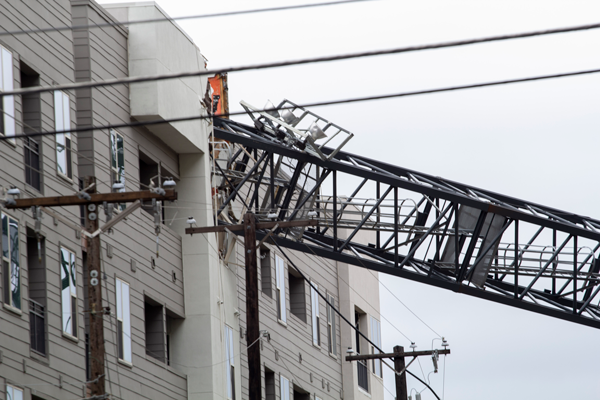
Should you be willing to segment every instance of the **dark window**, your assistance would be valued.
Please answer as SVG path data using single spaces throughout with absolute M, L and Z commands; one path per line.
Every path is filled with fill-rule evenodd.
M 289 277 L 290 297 L 290 309 L 291 313 L 297 317 L 302 321 L 306 323 L 307 314 L 306 309 L 306 298 L 305 287 L 306 285 L 304 280 L 301 276 L 297 276 L 290 270 L 288 270 Z
M 166 362 L 165 341 L 165 328 L 163 307 L 154 301 L 146 297 L 144 306 L 145 322 L 146 354 L 162 362 Z
M 177 344 L 177 336 L 179 328 L 183 322 L 183 318 L 166 309 L 166 361 L 168 365 L 176 364 L 176 360 L 172 360 L 174 355 L 172 349 L 175 344 Z
M 29 278 L 29 300 L 30 322 L 30 345 L 32 349 L 41 354 L 46 355 L 46 284 L 45 265 L 45 241 L 43 237 L 37 238 L 32 229 L 27 229 L 27 263 Z
M 260 247 L 260 256 L 261 278 L 261 285 L 262 291 L 266 296 L 272 297 L 272 281 L 271 254 L 269 250 L 265 247 Z
M 358 332 L 364 333 L 363 331 L 366 327 L 366 314 L 360 312 L 355 310 L 355 317 L 356 329 L 355 333 L 356 345 L 356 351 L 357 355 L 362 354 L 362 349 L 364 340 Z M 369 390 L 369 376 L 368 371 L 367 362 L 363 360 L 358 360 L 357 364 L 358 386 L 364 390 L 368 392 Z
M 41 170 L 41 139 L 30 137 L 23 139 L 24 147 L 25 175 L 26 183 L 40 192 L 42 187 Z M 41 131 L 41 110 L 40 93 L 22 95 L 22 105 L 23 111 L 22 115 L 23 121 L 23 132 L 27 134 Z M 26 88 L 35 87 L 40 85 L 39 75 L 31 68 L 21 61 L 20 66 L 21 87 Z
M 293 386 L 293 399 L 296 400 L 310 400 L 310 393 L 309 393 L 305 391 L 295 384 Z
M 275 372 L 266 368 L 265 369 L 265 400 L 276 400 L 275 374 Z
M 40 150 L 38 142 L 33 138 L 24 138 L 23 142 L 24 144 L 25 173 L 26 183 L 41 192 L 41 182 L 40 159 Z

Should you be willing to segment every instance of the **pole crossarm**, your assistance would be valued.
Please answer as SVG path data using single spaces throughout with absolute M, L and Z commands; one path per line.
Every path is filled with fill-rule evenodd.
M 431 350 L 432 351 L 419 351 L 401 352 L 373 354 L 363 354 L 350 356 L 346 356 L 345 360 L 347 361 L 368 360 L 390 358 L 401 357 L 408 357 L 429 356 L 433 355 L 435 351 Z M 445 349 L 443 350 L 437 350 L 437 354 L 441 355 L 445 355 L 450 354 L 450 349 Z
M 165 190 L 165 195 L 149 191 L 138 191 L 118 193 L 96 193 L 90 194 L 91 199 L 87 200 L 76 195 L 66 196 L 40 197 L 21 199 L 15 199 L 16 205 L 5 205 L 9 209 L 26 209 L 35 206 L 51 207 L 94 204 L 111 203 L 126 203 L 138 200 L 142 201 L 154 199 L 165 201 L 172 201 L 177 200 L 177 194 L 173 189 Z
M 222 232 L 226 227 L 239 236 L 243 230 L 239 210 L 253 212 L 256 217 L 257 240 L 265 237 L 264 229 L 276 228 L 272 233 L 280 244 L 291 249 L 366 268 L 596 328 L 600 328 L 600 220 L 549 207 L 350 153 L 320 146 L 325 158 L 307 152 L 300 142 L 285 141 L 286 134 L 263 125 L 249 126 L 235 121 L 214 118 L 214 136 L 228 145 L 228 159 L 214 170 L 217 218 L 216 227 L 186 229 L 186 233 Z M 316 225 L 293 225 L 309 216 Z

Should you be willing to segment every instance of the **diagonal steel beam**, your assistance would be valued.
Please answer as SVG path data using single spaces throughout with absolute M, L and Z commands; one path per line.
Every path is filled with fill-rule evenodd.
M 279 220 L 285 220 L 289 205 L 293 196 L 296 185 L 304 167 L 307 164 L 298 160 L 292 176 L 287 186 L 286 193 L 285 197 L 281 205 L 279 216 Z
M 484 223 L 488 213 L 484 211 L 482 211 L 479 216 L 475 227 L 472 234 L 467 251 L 465 255 L 460 269 L 457 273 L 457 281 L 460 282 L 464 280 L 467 269 L 470 264 L 470 261 L 476 246 L 479 236 L 484 225 Z M 455 252 L 458 253 L 458 249 L 455 249 Z M 490 224 L 491 227 L 491 221 Z
M 383 195 L 378 199 L 376 203 L 362 220 L 356 227 L 339 249 L 341 252 L 351 240 L 355 236 L 358 231 L 370 217 L 374 213 L 385 198 L 389 194 L 394 187 L 390 186 Z
M 239 191 L 250 178 L 260 165 L 265 159 L 268 153 L 266 152 L 262 152 L 261 156 L 250 170 L 246 174 L 245 176 L 235 188 L 233 188 L 234 191 L 228 197 L 218 211 L 217 215 L 220 215 L 221 213 L 231 200 L 237 195 Z M 214 163 L 217 165 L 218 167 L 218 163 Z
M 519 299 L 523 300 L 522 299 L 533 286 L 541 276 L 562 250 L 571 239 L 574 235 L 569 235 L 565 241 L 561 245 L 553 254 L 543 267 L 533 279 L 523 292 L 520 294 Z
M 345 200 L 348 201 L 340 207 L 338 219 L 339 217 L 340 219 L 343 213 L 348 204 L 349 201 L 350 203 L 362 188 L 368 181 L 366 177 L 358 186 L 350 196 Z M 322 232 L 322 234 L 325 234 L 329 228 L 327 226 Z
M 320 189 L 320 186 L 324 180 L 328 177 L 331 172 L 331 170 L 326 170 L 320 177 L 319 179 L 311 191 L 305 196 L 302 199 L 298 204 L 297 202 L 295 209 L 288 219 L 292 220 L 302 208 L 312 195 L 319 189 Z
M 448 211 L 452 208 L 452 204 L 444 209 L 440 215 L 427 231 L 423 235 L 416 244 L 412 247 L 410 251 L 402 262 L 398 266 L 401 270 L 406 264 L 414 255 L 420 246 L 434 229 L 435 229 Z

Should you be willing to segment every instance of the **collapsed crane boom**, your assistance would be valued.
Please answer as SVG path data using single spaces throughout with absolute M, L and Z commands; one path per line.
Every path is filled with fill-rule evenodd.
M 305 219 L 310 212 L 319 223 L 318 228 L 294 228 L 279 231 L 277 241 L 281 246 L 497 302 L 593 327 L 600 328 L 600 308 L 598 304 L 600 285 L 600 221 L 411 170 L 335 149 L 320 146 L 318 155 L 310 149 L 314 142 L 293 142 L 285 133 L 286 128 L 267 126 L 255 120 L 255 127 L 228 120 L 215 118 L 213 150 L 215 183 L 218 193 L 218 219 L 220 224 L 237 223 L 241 211 L 252 210 L 261 221 Z M 370 231 L 373 243 L 364 241 L 364 231 Z M 342 190 L 352 194 L 340 197 Z M 258 239 L 266 234 L 257 232 Z

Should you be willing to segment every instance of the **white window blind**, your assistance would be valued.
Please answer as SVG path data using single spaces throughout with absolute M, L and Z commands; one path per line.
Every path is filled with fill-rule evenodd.
M 377 347 L 381 348 L 381 326 L 379 321 L 373 317 L 371 317 L 371 340 Z M 373 359 L 373 373 L 378 376 L 382 378 L 382 363 L 381 359 Z M 372 354 L 378 354 L 381 353 L 372 346 Z
M 14 90 L 13 71 L 13 60 L 12 53 L 0 45 L 0 91 L 10 91 Z M 0 119 L 0 133 L 6 136 L 15 136 L 15 109 L 14 96 L 6 96 L 3 97 L 1 106 L 3 113 L 2 117 Z
M 285 264 L 283 259 L 277 255 L 275 256 L 276 264 L 276 273 L 277 295 L 277 309 L 278 319 L 286 323 L 286 302 L 285 279 Z
M 290 400 L 290 384 L 288 379 L 281 375 L 280 376 L 280 399 L 283 400 Z
M 55 134 L 56 140 L 56 159 L 58 172 L 67 177 L 72 179 L 71 152 L 71 136 L 70 132 Z M 71 126 L 70 123 L 70 107 L 69 96 L 65 93 L 61 91 L 54 91 L 55 123 L 55 130 L 60 131 L 69 130 Z
M 318 286 L 312 282 L 311 289 L 311 298 L 312 320 L 312 328 L 313 344 L 320 346 L 320 327 L 319 304 L 319 296 L 317 292 Z
M 117 278 L 116 281 L 116 293 L 117 317 L 118 354 L 120 359 L 130 363 L 132 362 L 131 331 L 130 300 L 130 286 L 125 282 Z
M 227 398 L 230 399 L 235 400 L 235 363 L 233 335 L 233 329 L 226 325 L 225 328 L 225 335 L 226 363 L 227 390 Z

